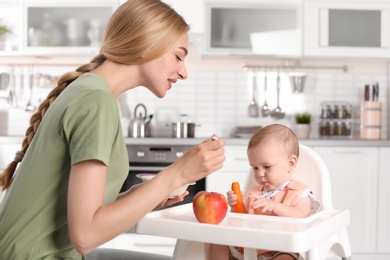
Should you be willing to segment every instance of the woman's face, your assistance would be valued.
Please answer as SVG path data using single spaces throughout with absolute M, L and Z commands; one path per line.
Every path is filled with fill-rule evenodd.
M 175 83 L 179 79 L 186 79 L 188 75 L 185 65 L 185 59 L 188 53 L 188 34 L 184 33 L 180 38 L 167 53 L 160 57 L 144 64 L 140 65 L 140 70 L 142 81 L 142 85 L 149 89 L 153 93 L 158 97 L 161 98 L 165 96 L 167 91 L 172 88 L 173 83 Z
M 291 180 L 292 176 L 292 172 L 295 167 L 297 160 L 296 156 L 292 155 L 290 156 L 285 152 L 285 148 L 283 146 L 272 141 L 265 141 L 258 145 L 248 150 L 248 156 L 249 162 L 253 170 L 254 176 L 256 181 L 263 186 L 266 190 L 270 191 L 274 190 L 278 188 L 285 182 Z

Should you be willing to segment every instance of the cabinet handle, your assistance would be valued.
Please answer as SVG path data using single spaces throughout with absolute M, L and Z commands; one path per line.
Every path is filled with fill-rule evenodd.
M 247 158 L 245 158 L 235 157 L 234 160 L 237 161 L 247 161 Z
M 151 243 L 150 243 L 136 243 L 132 244 L 135 246 L 146 247 L 174 247 L 175 245 L 174 243 L 168 244 Z
M 333 151 L 335 150 L 331 151 L 334 153 L 332 154 L 361 154 L 365 152 L 360 151 Z

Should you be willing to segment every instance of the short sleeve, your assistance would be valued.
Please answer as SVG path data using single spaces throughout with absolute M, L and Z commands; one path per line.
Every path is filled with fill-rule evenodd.
M 63 125 L 64 134 L 69 144 L 69 151 L 71 159 L 71 164 L 73 165 L 81 161 L 94 159 L 101 161 L 108 166 L 111 151 L 114 140 L 118 132 L 118 126 L 120 126 L 118 108 L 116 100 L 109 92 L 102 90 L 96 90 L 87 95 L 81 100 L 75 104 L 69 106 L 64 116 Z

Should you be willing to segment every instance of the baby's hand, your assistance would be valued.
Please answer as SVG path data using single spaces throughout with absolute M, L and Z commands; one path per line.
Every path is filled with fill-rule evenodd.
M 234 205 L 236 205 L 238 198 L 238 196 L 232 191 L 228 191 L 227 193 L 227 197 L 228 203 L 230 207 L 234 207 Z
M 273 200 L 265 198 L 261 196 L 257 195 L 249 195 L 250 198 L 256 198 L 250 206 L 252 209 L 259 208 L 263 207 L 262 212 L 268 211 L 271 212 L 273 211 L 275 203 Z

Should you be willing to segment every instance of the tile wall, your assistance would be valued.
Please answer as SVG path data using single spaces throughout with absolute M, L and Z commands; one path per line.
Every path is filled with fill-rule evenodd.
M 179 114 L 186 114 L 197 124 L 195 136 L 201 138 L 207 137 L 215 133 L 224 137 L 231 137 L 236 126 L 242 126 L 253 125 L 262 126 L 273 123 L 281 123 L 293 127 L 293 115 L 298 112 L 310 112 L 313 117 L 313 127 L 311 133 L 311 138 L 319 138 L 318 127 L 322 101 L 348 101 L 353 107 L 353 126 L 352 133 L 354 137 L 359 137 L 359 129 L 360 103 L 363 99 L 363 93 L 364 85 L 378 82 L 380 87 L 379 99 L 382 103 L 382 138 L 388 138 L 388 107 L 387 103 L 388 91 L 387 73 L 361 72 L 342 73 L 338 72 L 307 72 L 308 77 L 303 94 L 293 94 L 286 73 L 281 73 L 280 107 L 287 113 L 284 119 L 276 119 L 269 117 L 249 118 L 248 113 L 248 106 L 251 99 L 252 78 L 253 73 L 240 70 L 189 69 L 189 78 L 184 81 L 178 81 L 163 99 L 158 99 L 146 89 L 141 87 L 123 94 L 120 98 L 120 106 L 124 134 L 126 135 L 129 123 L 134 113 L 135 106 L 139 103 L 145 104 L 149 113 L 154 115 L 151 123 L 153 136 L 168 137 L 172 135 L 172 123 L 179 120 Z M 23 135 L 27 126 L 30 114 L 23 110 L 24 99 L 17 108 L 8 109 L 4 98 L 6 92 L 0 90 L 0 135 Z M 267 96 L 267 103 L 273 110 L 276 106 L 276 71 L 268 71 L 267 76 L 268 87 Z M 264 103 L 264 72 L 257 72 L 258 102 L 260 106 Z M 59 68 L 43 67 L 39 71 L 54 75 L 60 75 L 64 72 L 74 69 L 74 67 Z M 46 96 L 49 90 L 47 87 L 34 89 L 34 101 L 36 106 L 40 100 Z
M 132 114 L 135 105 L 141 102 L 147 106 L 148 112 L 154 114 L 153 127 L 155 134 L 170 136 L 170 128 L 165 125 L 178 120 L 180 114 L 188 114 L 194 122 L 200 125 L 196 130 L 196 137 L 206 137 L 214 133 L 227 137 L 232 135 L 236 126 L 257 125 L 262 126 L 273 123 L 281 123 L 293 127 L 293 115 L 298 112 L 310 112 L 313 117 L 313 127 L 310 137 L 319 138 L 318 130 L 319 118 L 321 114 L 321 102 L 330 101 L 347 101 L 353 106 L 353 136 L 359 137 L 360 115 L 360 103 L 363 99 L 364 84 L 373 84 L 377 82 L 380 86 L 380 92 L 379 101 L 383 102 L 382 117 L 382 138 L 387 138 L 387 121 L 388 115 L 387 99 L 388 91 L 386 75 L 367 74 L 309 73 L 304 92 L 299 94 L 293 94 L 286 73 L 281 73 L 280 107 L 285 111 L 286 115 L 284 119 L 277 119 L 270 117 L 249 118 L 248 113 L 248 106 L 251 99 L 251 92 L 252 72 L 200 72 L 190 73 L 187 80 L 179 82 L 169 91 L 164 99 L 157 99 L 143 87 L 125 94 L 123 98 L 127 105 L 122 111 L 126 110 L 125 115 Z M 267 103 L 273 110 L 276 106 L 276 72 L 267 72 Z M 264 72 L 257 72 L 258 101 L 259 105 L 264 105 Z

